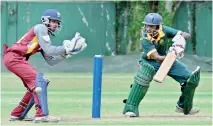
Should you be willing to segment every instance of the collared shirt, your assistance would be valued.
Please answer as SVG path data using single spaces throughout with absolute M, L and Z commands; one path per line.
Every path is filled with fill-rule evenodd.
M 143 35 L 141 36 L 144 36 L 141 41 L 142 46 L 143 50 L 142 58 L 149 59 L 151 59 L 151 57 L 150 57 L 153 52 L 157 51 L 159 55 L 164 56 L 162 55 L 166 55 L 168 40 L 170 38 L 172 38 L 178 34 L 181 34 L 182 32 L 182 31 L 174 29 L 170 27 L 164 25 L 160 25 L 159 33 L 157 38 L 156 39 L 151 37 L 150 35 L 146 33 L 142 33 Z
M 65 51 L 66 53 L 64 46 L 53 46 L 48 33 L 48 28 L 43 24 L 37 24 L 32 28 L 19 40 L 13 44 L 10 48 L 10 50 L 19 54 L 23 56 L 23 57 L 27 57 L 26 60 L 28 60 L 30 56 L 31 56 L 38 52 L 41 52 L 44 58 L 47 62 L 48 64 L 52 65 L 56 64 L 64 59 L 65 59 Z

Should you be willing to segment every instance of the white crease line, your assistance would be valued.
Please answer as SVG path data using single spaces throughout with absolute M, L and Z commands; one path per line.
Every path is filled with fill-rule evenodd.
M 66 95 L 69 94 L 84 95 L 92 95 L 92 92 L 87 92 L 89 91 L 85 92 L 85 91 L 80 92 L 72 91 L 68 92 L 54 91 L 48 91 L 48 94 L 57 94 L 64 95 L 62 94 Z M 149 92 L 146 94 L 150 95 L 148 94 L 164 95 L 169 94 L 167 95 L 171 94 L 169 95 L 173 94 L 171 95 L 177 94 L 181 94 L 181 92 Z M 102 92 L 102 94 L 107 95 L 116 95 L 129 94 L 129 92 L 118 92 L 114 91 L 116 92 Z M 12 91 L 2 91 L 1 94 L 22 94 L 25 92 L 23 91 L 24 92 L 20 91 L 14 91 L 16 92 Z M 196 94 L 211 95 L 212 95 L 210 91 L 209 93 L 203 92 L 196 92 Z
M 44 77 L 51 78 L 93 78 L 93 76 L 54 76 L 56 75 L 50 76 L 52 75 L 48 76 L 48 75 Z M 134 74 L 133 76 L 116 76 L 118 77 L 114 76 L 102 76 L 102 78 L 117 79 L 131 79 L 129 78 L 133 79 L 134 78 Z M 17 77 L 14 75 L 15 76 L 8 75 L 0 75 L 1 77 L 12 78 L 19 78 Z M 212 77 L 200 77 L 203 79 L 212 79 Z M 169 79 L 173 79 L 171 77 L 167 77 Z

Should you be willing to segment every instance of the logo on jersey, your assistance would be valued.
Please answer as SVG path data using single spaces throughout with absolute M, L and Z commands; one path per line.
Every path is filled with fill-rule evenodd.
M 162 38 L 160 41 L 160 45 L 163 45 L 164 44 L 164 40 Z

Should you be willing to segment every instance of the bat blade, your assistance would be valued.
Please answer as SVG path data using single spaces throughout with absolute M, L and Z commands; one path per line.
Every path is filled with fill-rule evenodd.
M 154 77 L 153 80 L 157 82 L 162 83 L 165 78 L 167 75 L 174 62 L 176 58 L 175 52 L 172 52 L 168 53 L 166 57 L 162 63 L 160 67 Z

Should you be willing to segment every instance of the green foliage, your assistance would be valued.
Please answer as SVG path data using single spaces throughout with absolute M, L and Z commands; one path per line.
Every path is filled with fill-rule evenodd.
M 166 3 L 165 1 L 161 1 L 160 3 L 159 1 L 158 11 L 159 15 L 160 13 L 163 18 L 163 25 L 166 25 L 171 27 L 172 26 L 173 18 L 175 14 L 175 12 L 168 12 L 165 7 Z M 167 48 L 171 46 L 172 42 L 171 39 L 169 39 L 167 44 Z M 173 2 L 171 6 L 173 7 L 174 6 L 174 2 Z
M 116 3 L 118 7 L 123 7 L 123 8 L 116 8 L 117 13 L 119 13 L 118 16 L 119 16 L 123 15 L 121 13 L 124 8 L 125 7 L 128 7 L 129 12 L 128 17 L 128 35 L 127 35 L 129 39 L 127 40 L 125 40 L 127 44 L 122 45 L 127 47 L 124 48 L 127 48 L 126 53 L 131 52 L 135 52 L 142 51 L 141 44 L 140 45 L 141 33 L 141 27 L 143 27 L 142 22 L 147 14 L 151 12 L 156 12 L 162 15 L 164 25 L 172 26 L 172 21 L 174 16 L 174 12 L 168 12 L 165 8 L 166 2 L 164 1 L 122 1 L 116 2 Z M 118 27 L 121 22 L 117 16 L 116 31 L 121 31 L 123 30 L 118 28 L 120 27 Z M 122 43 L 122 42 L 121 38 L 116 40 L 117 44 Z M 172 8 L 174 6 L 174 2 L 171 2 L 172 6 L 171 4 Z M 130 5 L 128 6 L 124 6 L 124 5 L 128 4 Z M 119 38 L 119 35 L 116 36 Z
M 171 12 L 171 13 L 166 10 L 165 5 L 166 4 L 165 1 L 161 1 L 160 3 L 159 1 L 159 6 L 158 13 L 161 14 L 162 18 L 163 16 L 163 24 L 166 25 L 171 26 L 172 24 L 173 18 L 175 13 L 173 12 Z
M 141 1 L 137 1 L 135 2 L 131 2 L 131 4 L 130 13 L 131 13 L 129 18 L 130 20 L 130 24 L 131 24 L 129 28 L 128 29 L 128 35 L 131 41 L 131 43 L 129 43 L 128 48 L 128 52 L 132 52 L 139 51 L 141 48 L 140 44 L 141 32 L 142 22 L 147 13 L 148 13 L 149 9 L 149 2 Z

